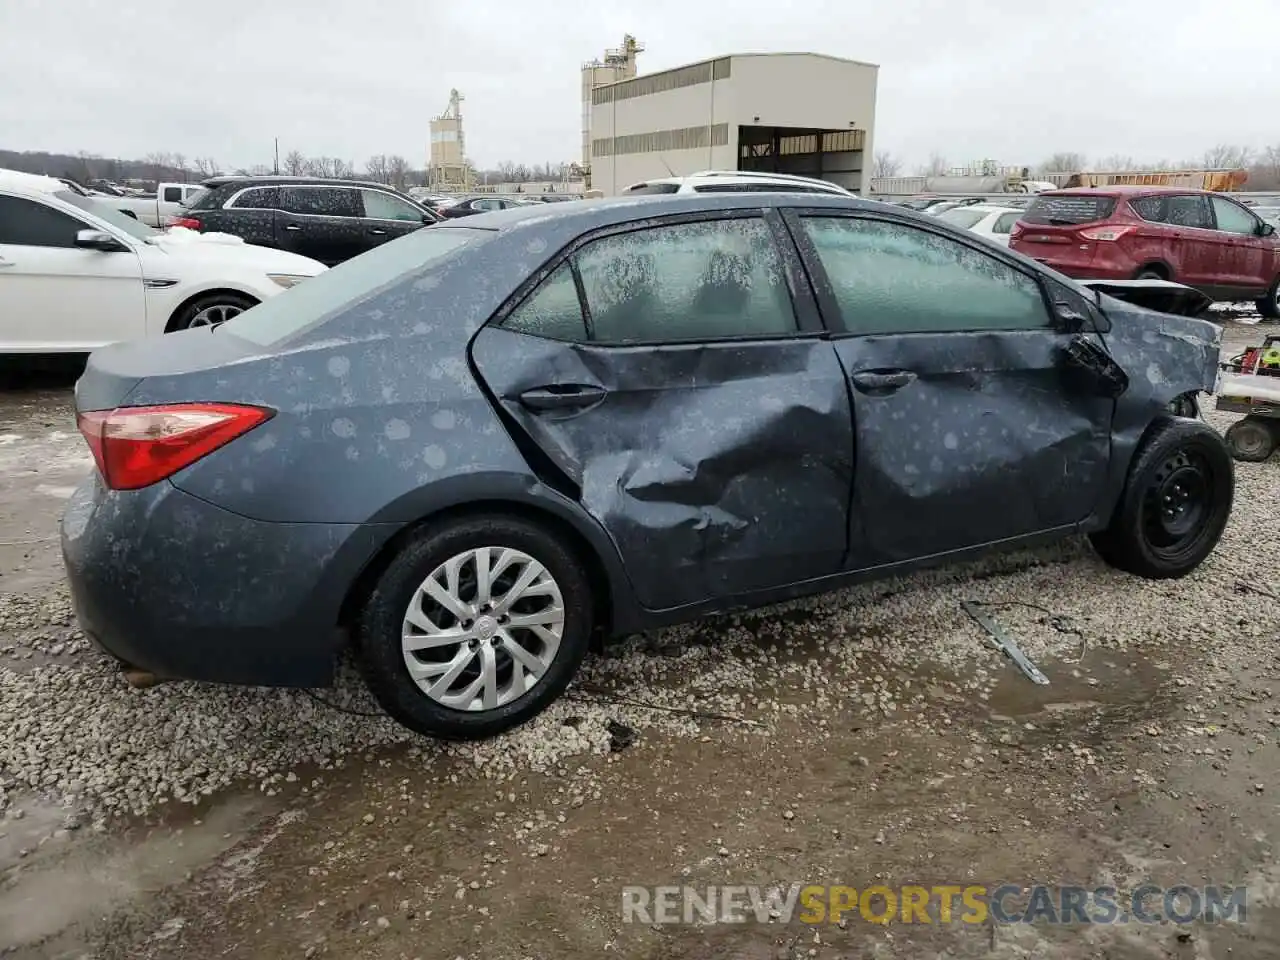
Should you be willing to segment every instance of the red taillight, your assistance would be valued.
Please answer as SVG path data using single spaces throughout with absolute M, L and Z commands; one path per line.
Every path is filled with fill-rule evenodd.
M 177 217 L 171 222 L 170 226 L 181 227 L 195 231 L 201 230 L 201 221 L 197 219 L 189 217 Z
M 1108 225 L 1079 230 L 1079 236 L 1089 241 L 1117 241 L 1132 231 L 1134 227 L 1130 225 Z
M 191 403 L 146 407 L 123 407 L 108 411 L 91 411 L 78 414 L 77 425 L 87 442 L 107 486 L 115 490 L 135 490 L 159 482 L 233 440 L 273 416 L 274 411 L 252 406 L 211 403 Z

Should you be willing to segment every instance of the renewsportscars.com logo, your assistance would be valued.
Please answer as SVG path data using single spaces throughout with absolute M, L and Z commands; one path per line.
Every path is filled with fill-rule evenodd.
M 874 924 L 905 923 L 1024 924 L 1042 923 L 1066 925 L 1141 923 L 1246 922 L 1247 890 L 1244 886 L 1143 885 L 1125 892 L 1113 887 L 1023 885 L 1007 883 L 995 886 L 977 884 L 891 887 L 880 885 L 865 887 L 793 884 L 789 887 L 731 886 L 627 886 L 622 889 L 623 922 L 651 924 L 690 924 L 799 921 L 806 924 L 842 924 L 854 919 Z

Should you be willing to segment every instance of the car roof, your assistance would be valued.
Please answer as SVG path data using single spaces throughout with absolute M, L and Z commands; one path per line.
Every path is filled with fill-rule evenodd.
M 1126 197 L 1153 195 L 1189 195 L 1212 195 L 1217 192 L 1195 188 L 1170 185 L 1107 185 L 1095 187 L 1083 187 L 1063 188 L 1050 191 L 1044 191 L 1036 196 L 1084 195 Z
M 247 186 L 259 185 L 264 186 L 289 185 L 344 186 L 368 188 L 379 188 L 396 192 L 401 192 L 389 185 L 381 182 L 341 178 L 276 175 L 222 175 L 203 180 L 201 186 L 212 188 L 229 184 L 241 184 Z
M 626 189 L 656 184 L 671 184 L 682 185 L 692 183 L 793 183 L 805 185 L 818 185 L 829 188 L 834 192 L 850 192 L 838 184 L 818 178 L 800 175 L 759 171 L 705 170 L 686 175 L 674 175 L 663 177 L 651 178 L 629 185 Z
M 54 193 L 68 190 L 68 186 L 56 178 L 7 169 L 0 169 L 0 187 L 11 189 L 17 192 L 38 193 Z
M 1013 212 L 1026 212 L 1025 208 L 1008 205 L 996 204 L 975 204 L 963 205 L 951 208 L 953 210 L 964 210 L 980 212 L 985 214 Z M 946 213 L 952 210 L 942 211 Z
M 648 195 L 625 195 L 607 198 L 592 198 L 553 204 L 531 204 L 444 221 L 431 229 L 485 229 L 501 231 L 541 223 L 554 223 L 557 228 L 584 231 L 662 215 L 729 210 L 759 210 L 769 207 L 813 207 L 884 212 L 888 210 L 925 222 L 935 221 L 903 208 L 892 207 L 882 202 L 838 194 L 780 193 L 699 193 Z

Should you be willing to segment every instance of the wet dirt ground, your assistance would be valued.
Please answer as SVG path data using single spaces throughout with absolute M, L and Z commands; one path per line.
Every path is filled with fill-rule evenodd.
M 409 738 L 337 753 L 333 762 L 298 766 L 268 787 L 251 778 L 186 805 L 163 803 L 146 813 L 91 820 L 68 812 L 61 780 L 40 790 L 9 784 L 8 804 L 0 803 L 0 955 L 18 958 L 445 958 L 608 957 L 631 960 L 831 958 L 1272 958 L 1280 956 L 1280 864 L 1276 857 L 1280 759 L 1280 603 L 1232 585 L 1280 586 L 1274 533 L 1236 529 L 1196 588 L 1214 601 L 1162 633 L 1160 600 L 1186 588 L 1118 579 L 1087 558 L 999 575 L 1008 591 L 1027 580 L 1022 603 L 1081 608 L 1088 630 L 1032 649 L 1051 684 L 1035 686 L 992 650 L 976 674 L 944 659 L 907 668 L 877 653 L 875 635 L 851 671 L 824 634 L 827 614 L 800 609 L 734 620 L 732 626 L 778 651 L 730 718 L 686 717 L 678 730 L 639 725 L 644 708 L 584 697 L 558 708 L 547 722 L 567 729 L 615 718 L 626 725 L 607 748 L 487 777 L 478 762 L 495 754 L 439 753 Z M 867 886 L 1013 884 L 1247 886 L 1244 922 L 1073 924 L 870 923 L 854 912 L 841 923 L 772 920 L 707 924 L 623 922 L 623 886 L 795 884 Z M 0 390 L 0 596 L 40 597 L 58 589 L 56 522 L 66 495 L 91 464 L 69 418 L 69 373 L 55 371 Z M 85 654 L 62 653 L 62 628 L 38 649 L 13 640 L 31 625 L 21 611 L 0 622 L 0 671 L 77 668 Z M 719 621 L 652 657 L 697 665 L 688 647 L 715 642 Z M 1247 465 L 1248 495 L 1280 486 L 1280 464 Z M 1147 603 L 1155 628 L 1131 630 L 1123 607 Z M 1258 328 L 1230 328 L 1229 343 L 1259 340 Z M 923 616 L 902 629 L 925 636 L 934 622 Z M 158 699 L 138 691 L 139 710 Z

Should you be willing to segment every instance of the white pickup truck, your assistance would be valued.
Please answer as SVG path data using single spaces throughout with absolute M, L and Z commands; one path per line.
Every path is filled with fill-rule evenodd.
M 104 198 L 122 213 L 152 227 L 161 228 L 169 226 L 175 218 L 181 216 L 184 209 L 195 196 L 206 189 L 198 183 L 158 183 L 156 195 L 143 197 L 116 197 Z

